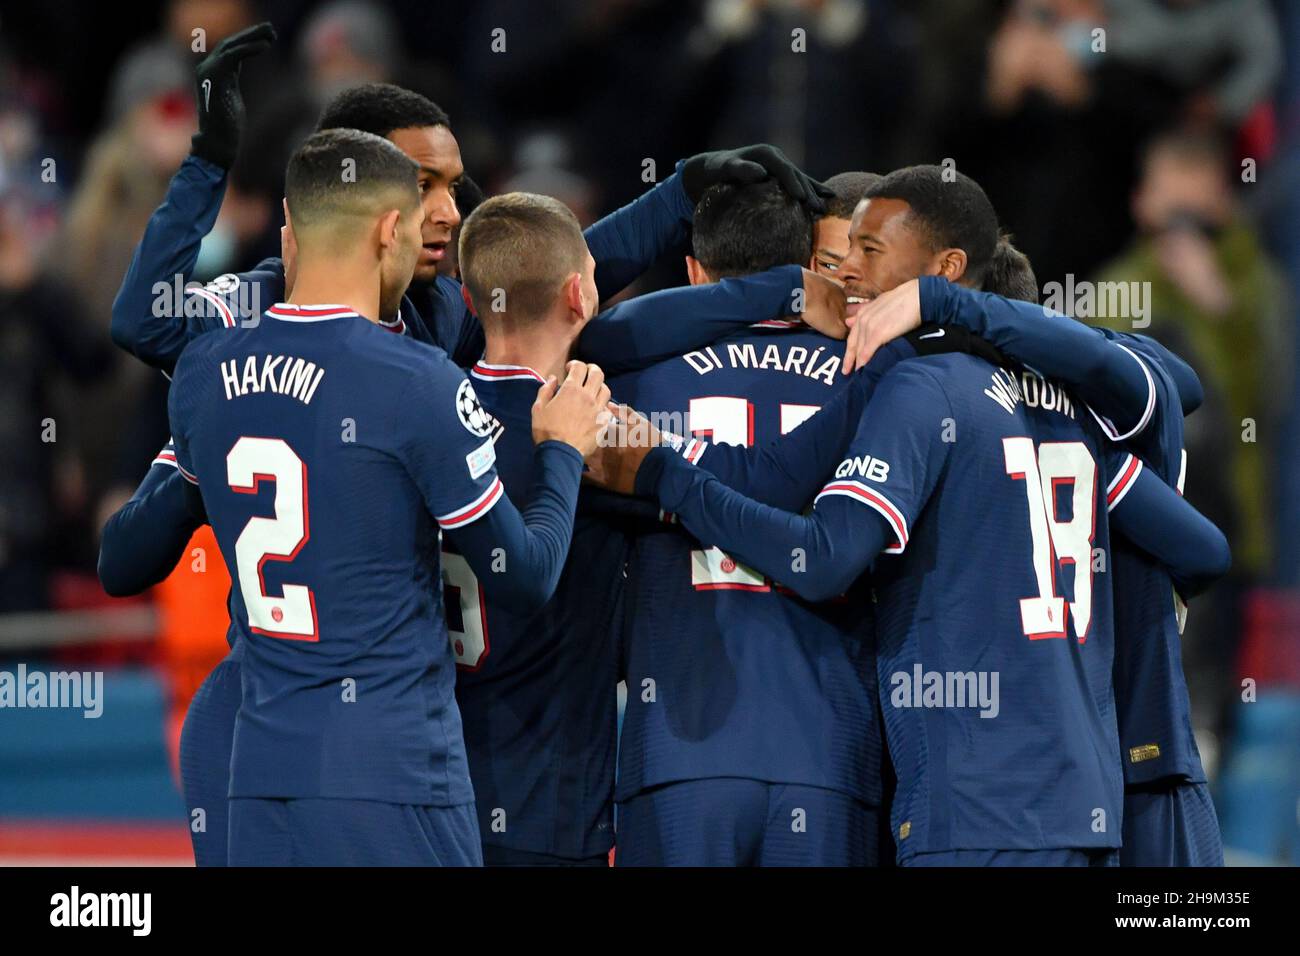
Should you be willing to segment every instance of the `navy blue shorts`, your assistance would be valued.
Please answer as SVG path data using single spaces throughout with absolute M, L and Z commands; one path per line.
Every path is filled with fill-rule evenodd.
M 1176 867 L 1220 867 L 1224 865 L 1222 841 L 1217 815 L 1206 785 L 1178 781 L 1127 790 L 1124 797 L 1123 840 L 1120 856 L 1121 866 Z
M 486 867 L 609 867 L 608 853 L 592 857 L 575 859 L 548 854 L 485 844 L 483 848 L 483 862 Z
M 241 701 L 241 664 L 228 658 L 219 663 L 198 688 L 187 710 L 180 737 L 179 760 L 183 795 L 186 807 L 196 865 L 200 867 L 222 867 L 227 865 L 228 816 L 227 805 L 234 724 Z
M 880 810 L 843 793 L 818 787 L 778 784 L 742 778 L 713 778 L 668 784 L 646 790 L 618 805 L 615 866 L 873 866 L 878 864 Z
M 229 861 L 231 866 L 482 866 L 482 855 L 477 817 L 473 803 L 450 807 L 394 804 L 362 800 L 305 798 L 297 799 L 230 798 Z
M 901 866 L 918 867 L 1103 867 L 1118 866 L 1118 852 L 1108 848 L 1082 848 L 1077 849 L 1009 850 L 957 850 L 916 854 L 902 861 Z

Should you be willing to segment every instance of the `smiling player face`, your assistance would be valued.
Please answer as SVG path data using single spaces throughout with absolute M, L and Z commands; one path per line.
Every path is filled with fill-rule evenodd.
M 436 278 L 438 265 L 446 255 L 455 228 L 462 220 L 455 201 L 455 194 L 464 173 L 458 142 L 446 126 L 399 128 L 386 137 L 419 165 L 418 180 L 424 217 L 421 235 L 421 248 L 415 267 L 415 281 L 431 282 Z
M 884 198 L 865 199 L 856 207 L 849 229 L 849 250 L 842 262 L 837 277 L 844 283 L 848 296 L 869 300 L 918 276 L 938 273 L 938 256 L 910 225 L 910 205 L 901 200 Z

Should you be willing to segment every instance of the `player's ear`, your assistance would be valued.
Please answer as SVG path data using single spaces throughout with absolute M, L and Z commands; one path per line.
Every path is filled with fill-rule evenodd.
M 461 287 L 461 294 L 464 302 L 470 313 L 477 317 L 478 314 L 473 303 L 471 294 L 467 285 L 462 282 Z
M 397 245 L 399 241 L 398 229 L 401 219 L 401 211 L 395 208 L 384 213 L 379 220 L 378 227 L 379 243 L 382 249 L 387 250 Z
M 576 321 L 585 321 L 586 313 L 582 287 L 582 273 L 574 272 L 569 275 L 563 284 L 562 293 L 566 307 L 571 315 L 576 317 Z
M 688 276 L 689 284 L 695 286 L 709 284 L 711 280 L 704 268 L 698 260 L 692 256 L 686 255 L 685 259 Z
M 968 263 L 967 253 L 959 248 L 950 248 L 940 251 L 938 258 L 938 275 L 942 276 L 952 283 L 960 283 L 966 275 Z

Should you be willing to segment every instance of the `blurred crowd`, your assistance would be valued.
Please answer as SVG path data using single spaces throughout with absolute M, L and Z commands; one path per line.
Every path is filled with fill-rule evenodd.
M 240 269 L 277 252 L 284 163 L 336 91 L 362 81 L 389 80 L 423 92 L 449 112 L 469 172 L 488 193 L 520 188 L 563 198 L 586 224 L 643 191 L 646 158 L 663 178 L 678 158 L 707 148 L 771 141 L 817 176 L 948 160 L 981 183 L 1045 286 L 1051 283 L 1137 282 L 1144 291 L 1142 316 L 1092 313 L 1087 319 L 1153 335 L 1188 359 L 1206 384 L 1207 405 L 1189 420 L 1187 496 L 1226 530 L 1235 552 L 1234 579 L 1193 610 L 1186 639 L 1189 678 L 1208 767 L 1217 765 L 1214 741 L 1232 737 L 1243 672 L 1300 692 L 1300 514 L 1295 322 L 1300 274 L 1300 4 L 1274 0 L 444 0 L 146 0 L 127 5 L 68 0 L 55 4 L 0 3 L 0 535 L 0 613 L 72 606 L 85 599 L 103 520 L 128 496 L 167 436 L 164 379 L 110 346 L 109 308 L 139 235 L 188 149 L 195 122 L 193 64 L 224 36 L 265 18 L 277 26 L 277 54 L 249 62 L 243 77 L 250 127 L 218 222 L 202 246 L 197 280 Z M 648 281 L 668 285 L 685 278 L 670 265 Z

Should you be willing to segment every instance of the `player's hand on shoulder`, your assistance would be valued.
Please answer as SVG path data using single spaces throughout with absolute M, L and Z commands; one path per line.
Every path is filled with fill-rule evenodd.
M 913 278 L 862 305 L 848 320 L 850 329 L 842 369 L 846 374 L 866 364 L 880 347 L 892 340 L 913 330 L 921 324 L 921 311 L 919 281 Z
M 846 323 L 847 301 L 845 292 L 841 284 L 804 267 L 803 272 L 803 308 L 800 316 L 806 325 L 833 339 L 843 340 L 850 334 Z
M 610 418 L 606 407 L 611 393 L 604 381 L 604 372 L 596 365 L 574 360 L 567 364 L 565 381 L 561 384 L 553 377 L 540 387 L 532 412 L 532 429 L 535 444 L 550 440 L 561 441 L 575 448 L 585 458 L 596 450 L 598 439 Z
M 582 477 L 590 483 L 609 490 L 629 495 L 634 493 L 636 474 L 649 451 L 661 443 L 661 433 L 650 421 L 628 406 L 611 403 L 607 406 L 611 417 L 594 452 L 586 458 L 587 470 Z

